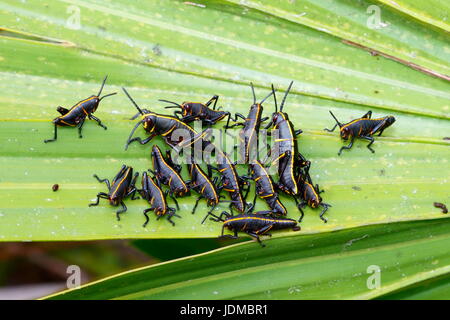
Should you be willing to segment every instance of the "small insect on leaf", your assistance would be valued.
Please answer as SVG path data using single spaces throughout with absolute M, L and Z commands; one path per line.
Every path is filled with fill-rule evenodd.
M 437 202 L 434 202 L 434 207 L 442 209 L 442 213 L 446 214 L 447 212 L 448 214 L 448 210 L 445 204 Z

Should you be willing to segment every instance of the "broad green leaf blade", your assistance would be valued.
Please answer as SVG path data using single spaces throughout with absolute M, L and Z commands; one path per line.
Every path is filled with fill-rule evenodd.
M 428 73 L 449 80 L 450 71 L 449 66 L 450 56 L 448 50 L 448 34 L 414 21 L 394 11 L 390 8 L 375 1 L 330 0 L 320 1 L 313 1 L 309 0 L 296 2 L 284 1 L 273 1 L 251 0 L 243 2 L 238 0 L 228 0 L 228 1 L 261 11 L 267 14 L 276 16 L 338 37 L 346 41 L 354 42 L 399 59 L 403 64 L 412 63 L 422 67 Z M 405 6 L 389 0 L 383 1 L 383 3 L 409 13 L 415 13 L 415 17 L 423 18 L 437 26 L 448 26 L 442 17 L 446 17 L 449 11 L 448 6 L 444 1 L 420 2 L 421 4 L 410 4 L 416 10 L 408 10 Z M 428 10 L 428 16 L 422 9 Z M 440 48 L 447 48 L 443 53 Z
M 78 139 L 76 129 L 60 129 L 59 141 L 44 145 L 43 140 L 52 136 L 53 128 L 49 120 L 56 116 L 55 107 L 59 105 L 68 106 L 98 90 L 99 83 L 106 73 L 109 77 L 106 92 L 119 91 L 124 84 L 139 103 L 158 112 L 165 111 L 157 99 L 164 98 L 179 101 L 193 99 L 206 102 L 212 93 L 219 94 L 224 108 L 233 112 L 246 113 L 251 102 L 251 94 L 248 86 L 156 69 L 90 53 L 81 54 L 72 48 L 19 40 L 1 40 L 2 54 L 0 80 L 2 120 L 0 129 L 2 174 L 0 184 L 3 203 L 0 212 L 0 241 L 35 240 L 77 240 L 123 238 L 159 238 L 216 237 L 220 231 L 220 225 L 209 221 L 200 225 L 207 208 L 202 201 L 196 215 L 190 215 L 195 200 L 194 196 L 180 200 L 182 217 L 174 228 L 164 220 L 156 221 L 153 216 L 147 229 L 141 228 L 144 218 L 141 212 L 148 206 L 142 201 L 127 201 L 129 211 L 119 223 L 114 219 L 116 209 L 105 203 L 95 209 L 86 207 L 105 188 L 91 177 L 95 173 L 102 177 L 113 177 L 123 162 L 141 172 L 150 167 L 149 146 L 131 146 L 126 153 L 122 148 L 134 123 L 127 119 L 136 112 L 123 94 L 104 100 L 96 114 L 109 127 L 107 132 L 90 122 L 85 125 L 83 140 Z M 338 157 L 337 152 L 342 143 L 336 134 L 325 133 L 322 129 L 334 124 L 327 110 L 332 110 L 343 122 L 366 113 L 366 107 L 292 94 L 289 98 L 287 107 L 294 125 L 305 130 L 299 139 L 299 148 L 304 155 L 313 161 L 312 171 L 313 179 L 325 190 L 324 201 L 333 205 L 327 214 L 329 221 L 326 225 L 317 217 L 320 211 L 308 209 L 299 235 L 378 223 L 443 217 L 439 209 L 433 207 L 433 202 L 447 202 L 448 177 L 442 171 L 448 164 L 449 147 L 443 137 L 450 136 L 450 131 L 447 120 L 392 113 L 398 120 L 374 145 L 377 152 L 373 155 L 365 148 L 366 142 L 357 142 L 353 150 Z M 299 213 L 293 200 L 283 196 L 282 201 L 287 207 L 291 218 L 299 218 Z M 60 191 L 54 193 L 50 187 L 55 183 L 60 184 Z M 266 209 L 262 201 L 258 203 L 258 210 Z M 272 113 L 270 102 L 266 108 L 266 114 Z M 226 203 L 216 210 L 227 210 Z M 257 89 L 258 96 L 268 91 Z M 240 173 L 246 172 L 246 167 L 240 166 Z M 166 148 L 159 138 L 154 141 Z M 411 128 L 421 128 L 412 133 Z M 143 136 L 141 129 L 137 134 Z
M 447 78 L 449 67 L 448 33 L 426 24 L 439 20 L 439 14 L 423 5 L 411 7 L 408 13 L 423 9 L 422 16 L 413 19 L 400 10 L 381 5 L 381 28 L 374 30 L 368 25 L 369 7 L 380 2 L 326 1 L 320 4 L 307 0 L 287 7 L 280 1 L 234 3 L 222 1 L 206 1 L 202 8 L 183 1 L 162 1 L 140 2 L 96 0 L 63 0 L 46 3 L 5 0 L 0 5 L 0 169 L 0 241 L 47 241 L 130 238 L 176 239 L 217 237 L 222 225 L 209 221 L 199 224 L 208 208 L 202 202 L 195 216 L 190 214 L 196 196 L 180 199 L 181 209 L 175 227 L 152 216 L 149 226 L 144 230 L 142 210 L 149 206 L 142 200 L 126 202 L 129 209 L 120 222 L 115 220 L 115 209 L 104 203 L 94 208 L 86 207 L 104 187 L 92 178 L 92 173 L 111 178 L 124 162 L 141 172 L 150 167 L 149 146 L 132 145 L 126 153 L 122 147 L 134 123 L 127 119 L 136 112 L 119 88 L 125 86 L 140 104 L 158 112 L 165 111 L 157 99 L 206 101 L 214 94 L 221 95 L 220 103 L 225 110 L 247 114 L 251 99 L 248 82 L 256 83 L 258 97 L 266 94 L 272 82 L 283 92 L 291 79 L 296 82 L 286 108 L 295 127 L 305 130 L 298 140 L 300 151 L 313 162 L 311 174 L 324 191 L 324 201 L 331 204 L 326 225 L 318 218 L 319 210 L 307 209 L 301 232 L 277 232 L 264 250 L 254 243 L 247 243 L 126 273 L 65 294 L 57 298 L 245 298 L 249 299 L 304 298 L 372 298 L 393 295 L 434 297 L 447 288 L 445 280 L 449 272 L 449 220 L 432 202 L 448 203 L 449 115 L 449 82 L 419 72 L 399 63 L 343 43 L 352 41 L 366 49 L 380 52 L 401 63 L 412 63 Z M 110 75 L 104 91 L 121 93 L 103 101 L 96 115 L 109 127 L 106 132 L 91 121 L 84 126 L 84 140 L 78 139 L 76 130 L 60 129 L 58 143 L 43 144 L 54 132 L 50 120 L 56 116 L 56 105 L 68 107 L 97 91 L 104 75 Z M 321 130 L 334 124 L 327 111 L 332 110 L 343 123 L 360 116 L 372 109 L 376 117 L 391 114 L 397 118 L 396 124 L 375 140 L 375 155 L 368 152 L 365 142 L 358 141 L 352 150 L 338 157 L 336 152 L 343 145 L 337 133 L 327 133 Z M 382 287 L 376 291 L 367 288 L 367 267 L 377 265 L 382 271 Z M 281 196 L 291 218 L 298 218 L 299 213 L 292 199 Z M 265 115 L 272 113 L 272 102 L 267 101 Z M 50 190 L 54 183 L 61 185 L 58 193 Z M 257 205 L 258 210 L 267 209 L 261 200 Z M 239 166 L 239 173 L 247 172 L 246 166 Z M 226 210 L 228 205 L 222 204 L 216 211 Z M 430 282 L 430 291 L 421 289 Z M 159 138 L 153 142 L 165 147 Z M 398 2 L 406 8 L 407 0 Z
M 450 9 L 448 2 L 444 0 L 412 1 L 414 0 L 398 0 L 394 1 L 390 0 L 378 0 L 378 1 L 404 13 L 408 15 L 435 27 L 440 28 L 447 32 L 450 32 L 450 24 L 447 22 Z
M 410 286 L 403 288 L 399 289 L 396 291 L 382 296 L 377 299 L 392 300 L 450 300 L 450 274 L 446 273 L 445 275 L 440 276 L 416 283 Z
M 439 221 L 413 222 L 381 225 L 301 237 L 287 237 L 266 241 L 266 247 L 262 248 L 256 243 L 245 243 L 213 251 L 209 253 L 183 258 L 172 262 L 154 265 L 128 272 L 93 283 L 74 290 L 70 290 L 50 297 L 54 299 L 358 299 L 373 298 L 405 286 L 450 272 L 448 249 L 450 242 L 450 219 L 446 219 Z M 372 284 L 370 277 L 378 267 L 380 271 L 380 288 L 369 289 Z
M 99 0 L 67 0 L 55 2 L 49 7 L 36 3 L 24 3 L 8 0 L 0 5 L 6 26 L 20 31 L 29 31 L 72 42 L 80 49 L 180 72 L 247 84 L 249 80 L 270 89 L 270 83 L 275 82 L 285 86 L 292 79 L 296 81 L 294 92 L 340 101 L 349 102 L 384 109 L 448 118 L 449 102 L 448 83 L 417 72 L 395 62 L 379 57 L 373 57 L 361 50 L 347 46 L 334 36 L 236 5 L 213 1 L 207 3 L 205 8 L 190 6 L 181 1 L 156 1 L 134 4 L 123 0 L 112 3 Z M 438 42 L 429 45 L 437 53 L 427 60 L 438 61 L 448 67 L 448 57 L 441 61 L 446 43 L 439 34 L 423 34 L 421 29 L 405 30 L 413 43 L 425 43 L 424 39 Z M 73 8 L 78 8 L 80 16 L 80 26 L 74 30 L 67 26 Z M 365 16 L 365 7 L 354 9 Z M 417 49 L 404 46 L 414 55 Z M 379 43 L 385 43 L 384 39 L 375 39 Z M 408 22 L 402 21 L 398 23 L 402 26 Z M 254 34 L 247 30 L 258 30 Z

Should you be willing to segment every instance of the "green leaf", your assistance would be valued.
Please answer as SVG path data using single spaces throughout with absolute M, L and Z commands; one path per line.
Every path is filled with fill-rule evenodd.
M 295 83 L 286 108 L 295 127 L 305 131 L 298 139 L 299 150 L 312 161 L 311 178 L 325 190 L 324 201 L 332 205 L 327 213 L 328 223 L 324 224 L 318 217 L 320 211 L 308 208 L 299 232 L 276 232 L 263 249 L 253 242 L 242 243 L 120 274 L 52 298 L 173 299 L 307 299 L 341 298 L 348 299 L 411 299 L 448 297 L 450 221 L 433 202 L 448 203 L 449 115 L 449 89 L 448 4 L 439 0 L 417 3 L 409 0 L 389 1 L 274 1 L 203 1 L 198 5 L 183 1 L 150 1 L 64 0 L 48 2 L 3 0 L 0 4 L 0 168 L 0 241 L 62 241 L 98 239 L 155 239 L 136 245 L 162 259 L 169 259 L 214 248 L 217 240 L 202 239 L 220 235 L 221 225 L 210 221 L 200 224 L 208 208 L 201 201 L 195 216 L 190 213 L 196 196 L 179 199 L 181 209 L 175 227 L 152 216 L 147 228 L 142 227 L 144 219 L 141 211 L 149 206 L 143 200 L 127 201 L 128 211 L 119 223 L 115 218 L 116 209 L 103 202 L 96 208 L 87 208 L 97 193 L 106 190 L 91 175 L 112 178 L 124 162 L 141 172 L 150 167 L 149 146 L 132 145 L 125 153 L 123 146 L 135 122 L 128 120 L 136 111 L 120 90 L 124 85 L 139 104 L 157 112 L 167 111 L 157 99 L 206 101 L 214 94 L 220 95 L 219 103 L 227 111 L 246 114 L 252 101 L 249 82 L 254 82 L 258 97 L 266 96 L 272 82 L 282 92 L 293 79 Z M 336 156 L 343 143 L 337 133 L 327 133 L 322 129 L 333 125 L 329 109 L 344 123 L 372 110 L 375 116 L 394 115 L 397 121 L 374 143 L 375 155 L 369 152 L 364 141 L 357 141 L 352 150 Z M 68 107 L 96 92 L 105 74 L 109 76 L 104 92 L 118 91 L 119 95 L 103 100 L 96 114 L 108 127 L 106 131 L 89 121 L 84 128 L 82 141 L 74 128 L 60 128 L 58 142 L 43 144 L 54 132 L 50 121 L 57 115 L 56 106 Z M 380 266 L 381 288 L 372 290 L 367 287 L 370 265 Z M 300 217 L 295 202 L 290 197 L 280 196 L 292 219 Z M 265 105 L 264 115 L 269 116 L 274 108 L 270 99 Z M 380 21 L 376 21 L 374 5 L 380 8 Z M 258 201 L 257 210 L 267 209 L 263 201 Z M 228 208 L 225 203 L 216 208 L 217 213 Z M 61 187 L 56 193 L 51 190 L 56 182 Z M 238 171 L 244 174 L 248 169 L 240 164 Z M 166 149 L 160 138 L 153 142 Z M 145 136 L 141 128 L 136 135 Z
M 238 0 L 227 0 L 231 2 L 241 4 L 254 9 L 339 37 L 346 43 L 351 42 L 368 47 L 373 52 L 381 52 L 402 63 L 414 67 L 418 70 L 449 80 L 450 71 L 449 66 L 450 56 L 448 50 L 448 35 L 444 32 L 425 26 L 391 10 L 390 6 L 407 13 L 411 14 L 416 18 L 429 22 L 448 31 L 448 25 L 445 21 L 448 13 L 448 4 L 442 1 L 437 0 L 422 2 L 380 0 L 381 4 L 376 1 L 328 0 L 318 1 L 308 0 L 295 2 L 251 0 L 243 2 Z M 442 53 L 441 48 L 446 48 L 446 52 Z
M 317 30 L 243 7 L 218 1 L 208 1 L 205 8 L 187 5 L 182 1 L 155 1 L 133 4 L 124 0 L 111 2 L 99 0 L 66 0 L 55 2 L 50 6 L 44 6 L 39 3 L 23 3 L 12 0 L 5 0 L 0 6 L 5 26 L 12 29 L 37 33 L 74 43 L 77 49 L 115 57 L 125 61 L 132 61 L 171 70 L 245 84 L 251 80 L 255 83 L 269 88 L 272 82 L 286 86 L 291 79 L 296 81 L 294 92 L 373 107 L 448 118 L 449 96 L 446 82 L 420 74 L 397 63 L 378 57 L 373 57 L 361 50 L 346 46 L 337 38 Z M 394 16 L 398 20 L 398 28 L 359 34 L 381 45 L 392 42 L 379 35 L 387 34 L 391 37 L 404 39 L 405 43 L 395 44 L 406 54 L 422 57 L 429 63 L 417 63 L 448 75 L 448 59 L 446 36 L 435 32 Z M 332 6 L 332 11 L 352 16 L 365 26 L 367 18 L 366 6 L 361 4 L 347 13 L 350 0 Z M 71 15 L 71 8 L 78 8 L 80 15 L 80 28 L 73 30 L 68 27 Z M 323 21 L 329 18 L 318 15 Z
M 244 243 L 202 254 L 134 270 L 98 281 L 74 290 L 70 290 L 48 297 L 52 299 L 360 299 L 373 298 L 396 290 L 401 287 L 449 273 L 450 219 L 429 221 L 386 224 L 299 237 L 287 237 L 266 241 L 266 247 L 262 248 L 256 243 Z M 380 270 L 380 288 L 373 287 L 371 277 L 375 268 Z
M 407 300 L 446 300 L 450 299 L 450 273 L 443 274 L 444 275 L 422 281 L 413 284 L 404 288 L 399 289 L 394 292 L 384 295 L 383 295 L 378 299 L 391 300 L 400 300 L 398 299 Z
M 448 166 L 449 143 L 442 138 L 450 136 L 448 121 L 448 82 L 428 76 L 384 58 L 373 57 L 355 48 L 345 46 L 333 36 L 256 11 L 221 2 L 208 2 L 205 8 L 193 7 L 180 2 L 159 3 L 140 3 L 139 7 L 123 2 L 105 5 L 103 1 L 61 1 L 46 7 L 39 4 L 7 1 L 0 4 L 7 31 L 0 33 L 0 107 L 1 113 L 0 140 L 0 163 L 3 170 L 0 179 L 0 191 L 3 201 L 0 211 L 0 241 L 77 240 L 131 238 L 204 238 L 218 236 L 221 225 L 210 221 L 200 225 L 207 208 L 202 201 L 195 216 L 190 213 L 196 197 L 181 199 L 181 217 L 173 228 L 167 221 L 152 218 L 147 228 L 142 227 L 144 218 L 141 212 L 148 206 L 144 201 L 127 201 L 128 211 L 120 222 L 115 220 L 115 209 L 106 203 L 94 208 L 87 206 L 104 187 L 92 178 L 92 174 L 112 178 L 124 162 L 141 172 L 150 167 L 149 146 L 132 145 L 126 153 L 122 147 L 134 123 L 128 120 L 135 110 L 123 94 L 105 99 L 96 114 L 108 127 L 107 132 L 92 123 L 85 124 L 83 140 L 78 139 L 76 129 L 61 128 L 57 142 L 44 145 L 43 140 L 52 136 L 53 128 L 50 120 L 56 116 L 56 105 L 68 107 L 97 91 L 104 75 L 110 75 L 104 92 L 120 91 L 120 86 L 126 86 L 138 103 L 157 112 L 165 112 L 158 99 L 207 101 L 214 93 L 221 96 L 220 104 L 228 111 L 246 114 L 252 101 L 248 81 L 258 83 L 257 96 L 265 96 L 272 81 L 283 91 L 289 78 L 295 80 L 294 93 L 289 96 L 287 110 L 295 127 L 305 130 L 298 141 L 300 150 L 312 163 L 312 178 L 325 190 L 324 201 L 332 205 L 327 214 L 329 220 L 326 225 L 318 218 L 319 210 L 307 209 L 300 235 L 389 222 L 443 218 L 439 209 L 433 207 L 433 202 L 447 202 L 449 181 L 442 169 Z M 366 150 L 365 142 L 357 142 L 352 150 L 338 157 L 336 152 L 343 145 L 337 134 L 326 133 L 321 129 L 334 125 L 327 111 L 331 110 L 344 122 L 365 114 L 370 105 L 375 117 L 392 113 L 398 121 L 375 141 L 375 155 Z M 67 9 L 72 3 L 81 7 L 81 30 L 66 28 Z M 292 198 L 281 196 L 291 218 L 299 218 L 299 213 Z M 270 115 L 273 106 L 268 101 L 264 115 Z M 54 183 L 61 185 L 58 193 L 51 190 Z M 258 201 L 258 211 L 266 208 L 264 202 Z M 245 166 L 239 166 L 240 173 L 246 172 Z M 226 203 L 216 210 L 227 210 Z M 257 33 L 246 32 L 255 26 Z M 167 149 L 159 138 L 156 143 Z M 136 133 L 143 137 L 143 129 Z
M 448 17 L 449 7 L 448 2 L 441 0 L 418 1 L 408 0 L 401 0 L 397 1 L 387 0 L 377 0 L 383 3 L 414 18 L 429 24 L 430 26 L 440 28 L 448 32 L 450 31 L 450 26 L 447 21 Z

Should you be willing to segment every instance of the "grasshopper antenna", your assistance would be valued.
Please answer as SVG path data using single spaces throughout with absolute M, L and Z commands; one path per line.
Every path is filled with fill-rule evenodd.
M 107 75 L 106 75 L 103 81 L 100 89 L 98 95 L 97 93 L 97 97 L 99 97 L 102 91 L 106 81 L 108 77 Z
M 100 96 L 105 84 L 108 77 L 107 75 L 106 75 L 103 81 L 99 92 L 97 96 L 97 97 L 101 97 Z M 100 102 L 103 98 L 117 94 L 117 92 L 113 92 L 115 93 L 108 94 L 100 98 L 99 99 Z
M 264 104 L 262 103 L 265 102 L 266 98 L 267 99 L 274 94 L 273 90 L 271 93 L 270 91 L 270 94 L 265 97 L 265 98 L 261 100 L 260 104 Z
M 169 103 L 174 105 L 172 106 L 164 107 L 168 109 L 171 108 L 181 108 L 183 107 L 179 104 L 175 102 L 161 99 L 157 100 L 163 102 Z
M 115 93 L 112 93 L 105 95 L 98 100 L 100 101 L 104 98 L 108 97 L 109 96 L 116 95 L 117 93 L 118 92 L 113 92 Z
M 286 92 L 284 97 L 283 98 L 282 102 L 280 106 L 280 112 L 284 111 L 283 110 L 284 104 L 286 100 L 288 94 L 293 84 L 293 82 L 292 80 Z
M 272 93 L 274 97 L 275 109 L 275 113 L 277 113 L 278 112 L 278 108 L 277 103 L 275 91 L 273 84 L 272 85 L 271 83 Z
M 214 214 L 210 211 L 209 211 L 207 215 L 204 218 L 201 223 L 202 225 L 210 215 L 216 218 L 218 220 L 216 221 L 220 221 L 224 222 L 225 221 L 218 216 Z
M 126 89 L 122 87 L 122 88 L 124 92 L 133 104 L 137 109 L 141 115 L 144 115 L 143 111 L 141 109 L 129 94 Z
M 336 122 L 339 126 L 340 127 L 342 127 L 342 125 L 337 119 L 331 111 L 329 111 L 332 116 L 335 120 Z
M 252 82 L 250 83 L 253 96 L 253 100 L 254 100 L 253 104 L 256 104 L 256 97 L 253 84 Z

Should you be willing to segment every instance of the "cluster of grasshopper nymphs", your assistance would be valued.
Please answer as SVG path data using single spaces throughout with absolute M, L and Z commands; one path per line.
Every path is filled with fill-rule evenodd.
M 179 103 L 161 99 L 168 109 L 176 109 L 172 115 L 156 113 L 140 107 L 123 87 L 124 92 L 138 112 L 130 120 L 139 118 L 126 141 L 125 150 L 134 142 L 145 145 L 158 135 L 169 147 L 164 154 L 158 146 L 153 145 L 150 151 L 152 168 L 142 173 L 139 183 L 139 173 L 129 166 L 123 165 L 112 181 L 94 176 L 100 183 L 106 184 L 107 192 L 98 192 L 96 201 L 88 206 L 98 206 L 100 199 L 106 199 L 112 206 L 121 207 L 116 213 L 118 221 L 127 208 L 124 201 L 127 197 L 134 201 L 140 197 L 146 201 L 149 207 L 143 211 L 145 217 L 144 228 L 149 222 L 148 212 L 152 211 L 158 218 L 165 217 L 174 226 L 173 217 L 182 218 L 175 213 L 180 210 L 177 198 L 196 195 L 196 201 L 192 211 L 194 215 L 199 202 L 204 199 L 209 209 L 201 224 L 208 220 L 223 222 L 221 237 L 237 238 L 238 232 L 246 233 L 261 243 L 260 236 L 270 236 L 269 230 L 285 229 L 300 230 L 298 223 L 302 221 L 304 208 L 320 209 L 319 218 L 326 222 L 324 215 L 331 205 L 323 202 L 319 186 L 313 182 L 310 175 L 311 163 L 299 150 L 296 137 L 303 131 L 295 127 L 284 110 L 293 82 L 291 82 L 279 106 L 273 84 L 269 94 L 258 103 L 252 83 L 253 102 L 247 116 L 237 113 L 233 115 L 216 107 L 219 97 L 215 94 L 207 103 L 193 102 Z M 98 94 L 82 100 L 69 109 L 58 106 L 57 110 L 61 115 L 54 119 L 54 137 L 43 142 L 57 141 L 57 127 L 62 126 L 77 127 L 80 139 L 86 118 L 96 121 L 98 125 L 106 130 L 100 119 L 93 115 L 103 98 L 117 94 L 111 93 L 100 97 L 107 78 L 105 77 Z M 391 116 L 371 120 L 371 110 L 362 117 L 345 124 L 340 123 L 330 111 L 337 124 L 329 132 L 339 126 L 341 139 L 350 140 L 348 145 L 341 147 L 338 154 L 352 147 L 355 138 L 362 138 L 370 141 L 367 147 L 372 153 L 373 135 L 379 133 L 395 122 L 395 118 Z M 216 146 L 210 128 L 198 133 L 190 126 L 195 120 L 208 127 L 222 121 L 227 123 L 223 126 L 225 133 L 231 128 L 240 127 L 238 146 L 243 166 L 247 166 L 247 174 L 239 176 L 236 162 L 231 161 L 229 154 Z M 279 198 L 279 192 L 294 198 L 300 214 L 298 220 L 287 218 L 287 210 Z M 259 138 L 262 125 L 273 142 L 262 158 Z M 273 99 L 275 109 L 271 116 L 263 117 L 263 105 L 269 97 Z M 188 179 L 182 177 L 183 166 L 174 162 L 172 154 L 185 157 L 186 163 L 185 168 Z M 266 210 L 255 211 L 257 196 L 266 203 Z M 220 203 L 228 203 L 229 210 L 216 215 L 215 210 Z M 204 164 L 204 155 L 213 150 L 215 161 Z M 135 132 L 141 125 L 145 132 L 145 137 L 134 137 Z M 252 201 L 248 201 L 249 189 L 254 186 L 255 193 Z M 234 235 L 224 234 L 226 228 L 232 231 Z M 169 196 L 173 205 L 168 204 Z M 190 149 L 194 152 L 184 152 Z M 229 194 L 229 199 L 223 195 Z

